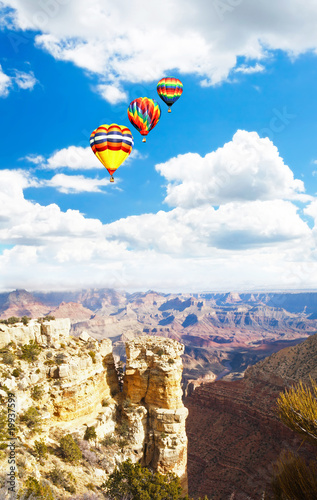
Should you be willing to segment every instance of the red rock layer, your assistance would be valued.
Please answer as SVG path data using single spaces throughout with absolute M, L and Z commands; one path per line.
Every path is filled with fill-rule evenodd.
M 275 402 L 283 387 L 272 382 L 244 379 L 232 382 L 219 381 L 202 385 L 186 400 L 185 404 L 189 410 L 189 416 L 187 420 L 189 494 L 195 498 L 206 495 L 213 500 L 248 500 L 260 500 L 264 490 L 267 498 L 271 498 L 270 485 L 272 473 L 272 464 L 278 457 L 281 450 L 285 448 L 295 451 L 301 445 L 301 439 L 281 423 L 275 413 Z M 303 445 L 300 451 L 309 456 L 313 451 L 309 445 Z

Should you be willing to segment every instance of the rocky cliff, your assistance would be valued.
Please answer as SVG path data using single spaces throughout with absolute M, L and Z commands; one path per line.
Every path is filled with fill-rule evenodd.
M 143 455 L 142 460 L 143 464 L 149 466 L 162 473 L 173 472 L 180 477 L 184 491 L 187 492 L 187 438 L 185 428 L 185 423 L 188 411 L 184 406 L 182 400 L 181 380 L 182 376 L 182 365 L 181 356 L 184 351 L 184 346 L 173 340 L 154 337 L 142 337 L 126 343 L 127 355 L 127 361 L 123 387 L 124 398 L 132 403 L 128 412 L 133 415 L 133 419 L 137 420 L 136 414 L 142 415 L 139 418 L 141 425 L 138 425 L 135 440 L 139 448 L 143 447 Z
M 0 325 L 0 398 L 3 406 L 9 393 L 14 394 L 17 415 L 20 419 L 17 432 L 17 452 L 20 462 L 18 469 L 20 484 L 31 474 L 39 480 L 48 479 L 48 470 L 58 467 L 73 475 L 77 492 L 82 493 L 89 491 L 85 485 L 89 484 L 98 489 L 117 464 L 128 458 L 141 463 L 161 472 L 175 472 L 181 479 L 184 490 L 187 491 L 187 439 L 185 431 L 185 420 L 188 413 L 182 402 L 181 382 L 182 370 L 181 355 L 184 349 L 178 342 L 164 339 L 143 337 L 127 343 L 127 365 L 123 383 L 120 387 L 112 352 L 112 345 L 110 339 L 96 340 L 84 332 L 78 338 L 69 335 L 70 322 L 67 318 L 50 321 L 30 321 L 28 325 Z M 81 446 L 84 461 L 79 466 L 66 469 L 58 451 L 60 437 L 70 432 Z M 36 458 L 35 445 L 40 438 L 50 446 L 55 457 L 40 461 Z M 30 409 L 37 414 L 39 431 L 26 423 L 25 416 Z M 84 441 L 85 431 L 93 427 L 96 433 L 95 448 Z M 69 498 L 66 490 L 62 494 L 55 485 L 51 485 L 58 499 Z M 5 470 L 5 457 L 2 455 L 2 465 Z
M 313 449 L 280 422 L 276 412 L 276 398 L 286 387 L 300 379 L 308 382 L 310 376 L 317 378 L 317 334 L 298 345 L 284 349 L 253 366 L 248 368 L 243 379 L 232 382 L 218 381 L 201 385 L 185 402 L 190 414 L 187 421 L 188 449 L 188 474 L 191 494 L 202 496 L 206 494 L 216 500 L 229 499 L 233 494 L 235 500 L 260 499 L 266 490 L 266 498 L 271 498 L 270 484 L 272 475 L 272 464 L 277 458 L 283 448 L 296 452 L 301 445 L 301 454 L 309 459 L 313 457 Z

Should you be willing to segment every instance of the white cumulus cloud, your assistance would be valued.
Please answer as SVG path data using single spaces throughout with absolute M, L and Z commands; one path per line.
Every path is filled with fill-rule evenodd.
M 100 179 L 96 178 L 89 178 L 85 176 L 81 175 L 74 175 L 56 174 L 50 181 L 46 181 L 46 185 L 55 188 L 59 191 L 66 194 L 70 193 L 74 194 L 78 193 L 91 192 L 104 192 L 101 188 L 109 185 L 109 178 Z
M 137 83 L 155 81 L 173 69 L 182 74 L 194 74 L 199 77 L 202 85 L 214 85 L 226 80 L 235 67 L 238 73 L 251 73 L 263 70 L 269 51 L 283 50 L 291 57 L 310 51 L 317 52 L 317 32 L 316 27 L 317 5 L 315 1 L 281 0 L 273 5 L 266 0 L 244 0 L 240 2 L 199 0 L 162 0 L 158 3 L 145 0 L 118 0 L 112 3 L 96 0 L 89 2 L 82 0 L 53 0 L 49 2 L 26 2 L 22 0 L 3 0 L 2 6 L 13 8 L 10 19 L 5 11 L 4 22 L 18 30 L 34 30 L 40 33 L 36 37 L 37 46 L 49 52 L 56 59 L 70 62 L 99 76 L 97 90 L 108 102 L 117 103 L 125 98 L 124 82 Z M 237 60 L 246 61 L 237 67 Z
M 158 164 L 155 169 L 167 179 L 167 195 L 164 201 L 172 206 L 181 206 L 186 208 L 195 207 L 207 203 L 218 205 L 234 201 L 250 201 L 257 200 L 290 199 L 303 196 L 304 186 L 302 181 L 294 178 L 293 173 L 280 156 L 278 150 L 268 138 L 260 138 L 256 132 L 250 132 L 238 130 L 232 140 L 214 152 L 208 153 L 204 158 L 196 153 L 189 153 L 175 157 L 163 164 Z

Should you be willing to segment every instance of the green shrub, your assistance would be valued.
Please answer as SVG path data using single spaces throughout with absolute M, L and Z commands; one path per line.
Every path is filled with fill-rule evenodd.
M 157 353 L 157 355 L 161 357 L 164 353 L 164 350 L 160 348 Z
M 70 434 L 68 434 L 61 438 L 60 443 L 60 448 L 61 454 L 64 460 L 71 462 L 75 462 L 80 460 L 82 457 L 82 453 L 79 447 Z
M 13 365 L 16 358 L 16 355 L 13 353 L 9 351 L 2 353 L 2 361 L 4 364 Z
M 48 449 L 43 439 L 42 440 L 36 441 L 34 442 L 35 454 L 36 454 L 38 458 L 43 458 L 45 459 L 47 457 Z
M 169 358 L 168 363 L 170 364 L 174 364 L 175 362 L 175 360 L 171 358 Z
M 30 322 L 28 321 L 32 318 L 26 316 L 22 316 L 21 320 L 24 325 L 26 325 Z
M 42 318 L 44 321 L 51 321 L 55 320 L 55 316 L 51 315 L 48 315 Z
M 101 444 L 106 447 L 114 445 L 116 442 L 117 441 L 116 438 L 111 435 L 107 435 L 109 436 L 105 436 L 101 441 Z
M 146 468 L 142 468 L 139 463 L 133 464 L 130 459 L 119 465 L 102 486 L 110 498 L 115 499 L 128 498 L 132 500 L 148 500 L 152 499 L 161 500 L 177 500 L 182 498 L 182 490 L 179 478 L 173 474 L 164 475 L 159 473 L 152 472 Z
M 85 431 L 84 440 L 90 441 L 88 440 L 96 439 L 97 437 L 96 433 L 95 428 L 94 426 L 87 426 L 87 427 Z
M 35 431 L 41 430 L 40 429 L 40 414 L 38 410 L 34 407 L 31 407 L 23 413 L 20 417 L 20 421 L 25 423 L 26 426 L 31 429 Z
M 36 385 L 36 387 L 35 385 L 31 391 L 31 395 L 32 399 L 37 401 L 41 399 L 44 393 L 43 389 L 40 386 Z
M 48 478 L 52 481 L 54 485 L 64 488 L 64 489 L 72 494 L 74 494 L 76 491 L 74 484 L 74 478 L 72 474 L 62 469 L 57 466 L 55 466 L 48 474 Z
M 20 318 L 13 316 L 7 319 L 7 324 L 9 325 L 14 324 L 20 322 Z
M 37 360 L 39 355 L 41 351 L 41 347 L 35 342 L 31 340 L 30 340 L 29 344 L 26 344 L 21 347 L 22 352 L 21 359 L 25 360 L 29 362 L 33 362 Z
M 25 487 L 22 491 L 20 497 L 24 500 L 30 499 L 31 500 L 54 500 L 55 498 L 51 489 L 48 484 L 44 483 L 43 481 L 39 482 L 38 480 L 31 476 L 29 476 L 25 483 Z

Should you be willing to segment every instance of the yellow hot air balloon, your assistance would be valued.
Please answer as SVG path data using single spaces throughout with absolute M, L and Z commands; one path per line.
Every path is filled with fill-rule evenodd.
M 102 164 L 103 164 L 110 174 L 110 182 L 114 182 L 113 174 L 129 155 L 131 152 L 134 144 L 133 137 L 130 130 L 127 127 L 114 124 L 109 125 L 103 124 L 93 131 L 90 137 L 90 145 L 93 151 Z

